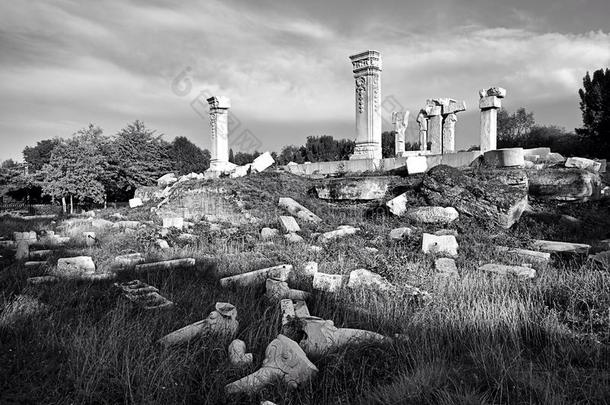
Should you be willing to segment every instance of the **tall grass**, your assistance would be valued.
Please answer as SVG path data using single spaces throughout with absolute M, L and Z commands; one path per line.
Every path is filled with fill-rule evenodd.
M 118 280 L 140 279 L 160 289 L 160 293 L 177 304 L 172 310 L 150 312 L 131 307 L 109 283 L 64 282 L 35 288 L 26 286 L 26 277 L 42 274 L 46 269 L 27 269 L 3 256 L 0 278 L 3 306 L 19 293 L 28 293 L 51 307 L 49 313 L 22 319 L 11 327 L 0 329 L 0 403 L 207 404 L 257 403 L 264 398 L 280 404 L 451 404 L 542 403 L 546 404 L 607 403 L 610 396 L 609 352 L 610 336 L 610 290 L 607 270 L 583 260 L 556 261 L 539 269 L 534 281 L 479 273 L 478 265 L 491 261 L 519 264 L 521 260 L 496 251 L 493 243 L 525 247 L 527 234 L 534 236 L 558 235 L 560 227 L 532 217 L 505 233 L 465 218 L 450 226 L 460 232 L 459 278 L 440 277 L 433 269 L 433 258 L 420 253 L 421 233 L 438 229 L 406 223 L 416 229 L 410 241 L 392 242 L 385 238 L 391 228 L 406 225 L 403 220 L 382 216 L 366 216 L 366 205 L 329 205 L 306 196 L 302 180 L 289 179 L 282 185 L 262 186 L 269 178 L 252 175 L 244 187 L 251 196 L 254 215 L 262 219 L 258 225 L 242 226 L 233 236 L 196 226 L 197 242 L 185 245 L 168 237 L 173 246 L 169 251 L 157 251 L 150 242 L 158 236 L 152 230 L 138 235 L 110 230 L 98 232 L 99 245 L 84 249 L 78 240 L 55 254 L 54 258 L 73 251 L 91 255 L 102 268 L 116 255 L 138 251 L 145 253 L 149 261 L 182 257 L 196 257 L 197 268 L 145 274 L 121 273 Z M 281 330 L 279 306 L 265 299 L 263 288 L 221 290 L 217 278 L 281 263 L 293 263 L 297 273 L 306 261 L 318 260 L 322 272 L 345 274 L 363 267 L 380 273 L 399 286 L 408 284 L 429 292 L 429 300 L 411 296 L 407 288 L 385 297 L 365 291 L 332 295 L 315 292 L 308 303 L 311 314 L 334 321 L 337 327 L 362 328 L 397 337 L 392 343 L 362 345 L 334 352 L 314 361 L 321 373 L 311 382 L 294 393 L 275 385 L 252 397 L 224 397 L 223 386 L 259 368 L 267 345 Z M 277 197 L 290 195 L 325 219 L 321 225 L 302 224 L 304 236 L 348 223 L 363 229 L 358 235 L 324 245 L 322 253 L 312 253 L 304 244 L 288 244 L 280 237 L 271 244 L 259 242 L 258 231 L 262 226 L 275 225 Z M 243 370 L 229 365 L 227 353 L 228 341 L 201 338 L 183 346 L 165 349 L 155 342 L 169 332 L 206 317 L 218 300 L 236 304 L 240 324 L 237 337 L 245 341 L 248 351 L 254 353 L 254 364 Z M 608 206 L 592 205 L 580 212 L 582 216 L 608 216 Z M 290 283 L 296 288 L 311 290 L 311 280 L 298 276 Z M 151 219 L 142 210 L 130 210 L 141 220 Z M 367 245 L 379 248 L 377 255 L 365 251 Z M 594 240 L 594 231 L 582 235 Z M 263 190 L 256 195 L 248 187 Z

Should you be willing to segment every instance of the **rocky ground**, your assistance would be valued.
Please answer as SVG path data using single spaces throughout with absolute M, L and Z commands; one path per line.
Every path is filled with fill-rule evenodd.
M 65 219 L 2 217 L 0 231 L 2 312 L 0 316 L 0 390 L 3 403 L 257 403 L 266 400 L 279 404 L 510 403 L 605 403 L 610 396 L 610 292 L 606 251 L 610 250 L 610 203 L 594 190 L 604 184 L 584 171 L 544 172 L 481 170 L 458 171 L 441 166 L 419 176 L 322 179 L 306 179 L 283 173 L 260 173 L 237 179 L 190 179 L 171 186 L 136 208 L 109 209 Z M 242 380 L 259 369 L 256 380 Z M 577 243 L 582 245 L 551 244 L 547 241 Z

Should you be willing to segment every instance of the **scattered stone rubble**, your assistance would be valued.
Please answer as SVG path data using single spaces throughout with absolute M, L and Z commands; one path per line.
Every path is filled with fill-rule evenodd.
M 117 283 L 113 284 L 122 291 L 124 297 L 136 305 L 146 310 L 161 309 L 173 307 L 174 303 L 161 295 L 159 293 L 158 289 L 139 280 L 133 280 L 129 282 Z

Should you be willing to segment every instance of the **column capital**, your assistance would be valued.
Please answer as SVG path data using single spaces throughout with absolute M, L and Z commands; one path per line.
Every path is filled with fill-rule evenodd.
M 501 100 L 499 97 L 495 96 L 484 96 L 486 97 L 482 97 L 479 101 L 479 107 L 481 110 L 492 109 L 501 108 Z
M 210 109 L 222 109 L 220 110 L 229 109 L 231 106 L 230 100 L 228 97 L 224 96 L 214 96 L 207 99 L 208 104 L 209 102 Z
M 354 76 L 356 77 L 364 75 L 377 74 L 382 70 L 382 63 L 379 51 L 369 50 L 363 52 L 353 55 L 349 57 L 352 63 Z

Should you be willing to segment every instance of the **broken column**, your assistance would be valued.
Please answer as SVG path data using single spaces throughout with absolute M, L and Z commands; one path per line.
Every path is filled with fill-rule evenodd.
M 207 99 L 210 109 L 211 141 L 211 152 L 210 171 L 224 171 L 235 166 L 229 162 L 228 129 L 228 111 L 230 107 L 230 98 L 223 96 L 211 97 Z
M 417 121 L 419 128 L 418 132 L 419 132 L 419 146 L 420 151 L 427 151 L 427 139 L 428 119 L 426 111 L 422 109 L 418 114 L 416 121 Z
M 459 102 L 452 99 L 445 99 L 447 102 L 442 103 L 443 127 L 442 132 L 442 153 L 455 153 L 455 124 L 457 121 L 457 117 L 456 113 L 467 110 L 464 100 Z
M 398 111 L 392 112 L 392 123 L 394 124 L 395 138 L 395 156 L 400 157 L 404 155 L 405 149 L 405 132 L 407 128 L 410 113 L 407 109 L 407 111 Z
M 380 55 L 378 51 L 369 50 L 349 57 L 353 66 L 355 82 L 356 145 L 354 152 L 349 159 L 382 159 L 381 138 L 381 118 L 380 103 L 381 99 L 380 92 L 380 74 L 382 66 Z
M 501 99 L 505 97 L 506 93 L 505 89 L 498 87 L 493 87 L 486 90 L 485 89 L 479 90 L 479 108 L 481 109 L 480 122 L 480 148 L 481 152 L 484 152 L 497 149 L 497 111 L 501 106 Z
M 431 142 L 431 146 L 430 150 L 432 154 L 442 154 L 442 125 L 443 127 L 442 118 L 442 106 L 435 102 L 435 100 L 427 100 L 426 103 L 425 111 L 428 118 L 427 131 L 428 140 Z

